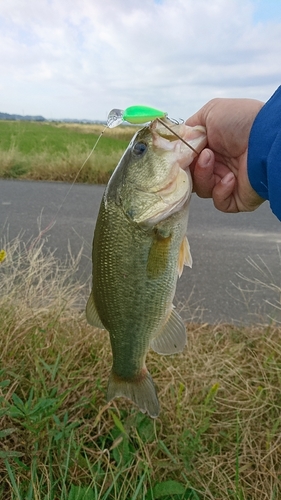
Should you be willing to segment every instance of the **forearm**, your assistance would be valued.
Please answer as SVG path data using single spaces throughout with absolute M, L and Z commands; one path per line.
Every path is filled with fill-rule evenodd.
M 266 104 L 262 108 L 259 112 L 253 124 L 250 134 L 248 152 L 248 174 L 251 185 L 256 192 L 264 199 L 269 200 L 270 206 L 274 214 L 281 220 L 281 85 Z

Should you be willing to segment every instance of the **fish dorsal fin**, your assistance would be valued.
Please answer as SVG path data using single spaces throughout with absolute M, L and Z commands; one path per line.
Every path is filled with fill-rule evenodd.
M 181 244 L 179 253 L 178 266 L 178 273 L 179 277 L 181 276 L 183 271 L 183 267 L 186 265 L 187 266 L 192 267 L 192 256 L 191 256 L 189 243 L 187 237 L 185 236 Z
M 156 352 L 160 354 L 166 355 L 173 354 L 180 352 L 184 349 L 186 342 L 186 329 L 184 324 L 181 318 L 177 312 L 173 308 L 166 322 L 160 331 L 156 335 L 152 340 L 150 345 L 152 349 Z
M 94 302 L 92 292 L 91 293 L 87 302 L 86 309 L 86 318 L 88 322 L 90 325 L 101 329 L 105 329 L 105 328 L 100 319 Z

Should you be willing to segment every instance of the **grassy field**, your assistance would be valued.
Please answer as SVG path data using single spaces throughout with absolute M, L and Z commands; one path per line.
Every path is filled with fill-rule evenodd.
M 128 402 L 121 399 L 106 405 L 105 398 L 106 386 L 111 364 L 111 356 L 108 335 L 87 325 L 83 310 L 89 287 L 76 282 L 74 276 L 80 257 L 69 256 L 69 261 L 60 262 L 44 248 L 44 243 L 35 241 L 24 244 L 19 238 L 12 242 L 1 242 L 8 256 L 0 265 L 0 500 L 151 500 L 155 499 L 224 500 L 277 500 L 281 498 L 281 360 L 280 327 L 275 325 L 251 328 L 240 328 L 227 325 L 209 325 L 187 324 L 189 343 L 183 354 L 169 357 L 149 353 L 148 366 L 158 387 L 162 409 L 159 419 L 153 420 L 142 414 Z
M 159 419 L 153 420 L 142 414 L 130 403 L 122 399 L 106 404 L 105 398 L 107 381 L 111 365 L 111 354 L 108 335 L 86 324 L 84 310 L 90 284 L 77 282 L 75 276 L 81 255 L 69 257 L 65 262 L 58 261 L 41 239 L 24 243 L 20 237 L 13 241 L 3 238 L 0 246 L 0 281 L 0 500 L 280 500 L 281 491 L 281 327 L 275 324 L 253 327 L 236 327 L 228 325 L 187 324 L 188 345 L 181 355 L 166 357 L 149 352 L 147 364 L 157 385 L 162 409 Z M 0 122 L 0 177 L 73 181 L 92 148 L 103 127 L 97 126 L 12 122 Z M 132 127 L 119 127 L 104 133 L 94 154 L 79 175 L 77 182 L 106 182 L 133 134 Z
M 87 158 L 104 126 L 100 125 L 87 125 L 40 122 L 6 121 L 0 121 L 0 178 L 17 178 L 39 180 L 73 181 Z M 132 127 L 124 126 L 112 129 L 106 129 L 94 152 L 84 166 L 77 178 L 76 182 L 106 183 L 127 146 L 136 129 Z

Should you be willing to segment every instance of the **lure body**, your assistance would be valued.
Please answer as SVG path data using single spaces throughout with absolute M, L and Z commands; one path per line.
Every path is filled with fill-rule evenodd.
M 145 106 L 137 105 L 135 106 L 131 106 L 123 110 L 119 109 L 115 109 L 111 110 L 108 116 L 107 125 L 109 128 L 113 128 L 125 121 L 132 124 L 143 124 L 154 120 L 157 118 L 165 118 L 167 115 L 167 113 L 162 111 L 155 108 Z

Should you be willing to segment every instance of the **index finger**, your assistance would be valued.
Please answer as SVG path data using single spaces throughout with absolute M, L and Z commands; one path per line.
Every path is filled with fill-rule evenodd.
M 199 110 L 185 121 L 185 124 L 189 126 L 193 126 L 200 125 L 206 127 L 206 122 L 205 115 L 203 111 L 203 108 L 202 108 Z

